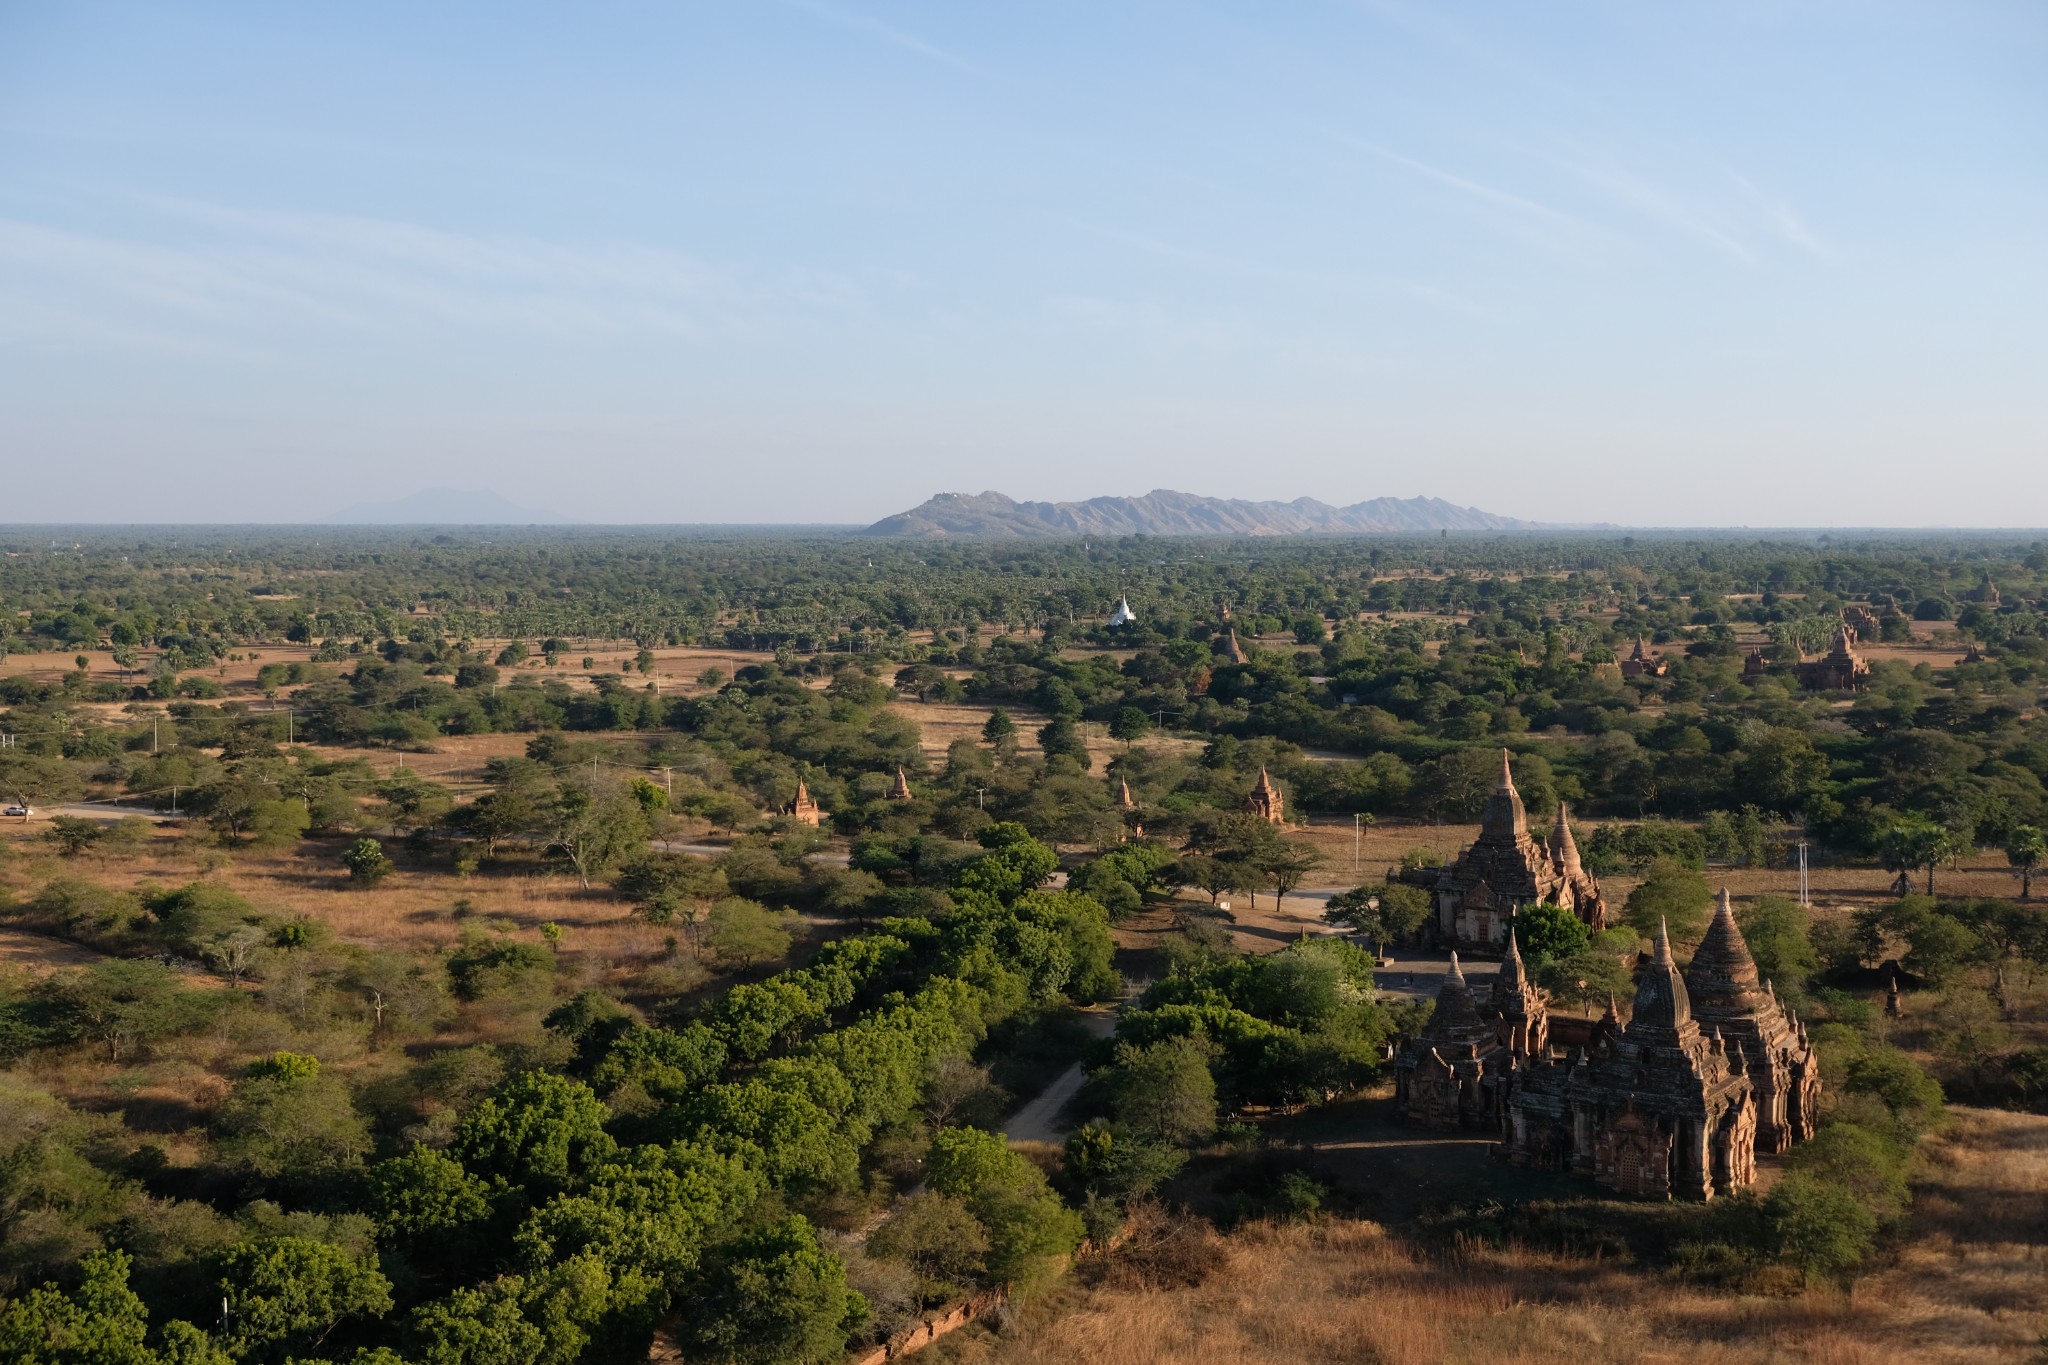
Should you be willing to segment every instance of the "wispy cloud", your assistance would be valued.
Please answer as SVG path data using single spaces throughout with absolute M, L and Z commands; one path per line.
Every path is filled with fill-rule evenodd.
M 1737 185 L 1759 208 L 1774 231 L 1788 242 L 1820 258 L 1830 259 L 1834 253 L 1807 226 L 1801 217 L 1789 204 L 1766 193 L 1741 174 L 1731 171 L 1730 176 Z
M 1119 338 L 1128 343 L 1158 351 L 1221 358 L 1257 358 L 1297 371 L 1313 370 L 1358 375 L 1389 373 L 1398 367 L 1390 358 L 1360 350 L 1352 339 L 1334 335 L 1301 335 L 1278 332 L 1254 322 L 1194 314 L 1153 301 L 1062 293 L 1043 300 L 1046 314 L 1060 323 Z
M 1475 314 L 1485 311 L 1469 299 L 1427 283 L 1401 276 L 1281 264 L 1195 247 L 1076 218 L 1063 217 L 1059 220 L 1090 236 L 1129 247 L 1150 256 L 1202 272 L 1224 272 L 1258 280 L 1323 290 L 1339 289 L 1360 294 L 1405 294 L 1460 313 Z
M 994 73 L 950 51 L 915 34 L 889 24 L 868 14 L 848 10 L 817 0 L 783 0 L 789 7 L 808 13 L 844 28 L 868 34 L 890 45 L 966 74 L 982 78 L 992 78 Z
M 1529 218 L 1576 229 L 1596 229 L 1597 225 L 1527 197 L 1480 182 L 1393 150 L 1382 145 L 1342 133 L 1331 133 L 1332 137 L 1341 144 L 1377 157 L 1479 200 L 1510 209 Z
M 1574 160 L 1559 160 L 1557 164 L 1605 196 L 1642 217 L 1682 233 L 1741 263 L 1753 262 L 1754 253 L 1709 211 L 1685 202 L 1659 186 L 1610 163 L 1596 163 Z
M 16 218 L 0 218 L 0 310 L 22 318 L 61 304 L 72 336 L 93 335 L 105 343 L 183 333 L 231 347 L 283 325 L 395 332 L 425 325 L 504 330 L 569 340 L 642 333 L 691 338 L 769 334 L 789 315 L 844 311 L 865 301 L 859 281 L 803 269 L 768 272 L 708 262 L 668 248 L 632 242 L 565 242 L 465 233 L 385 219 L 263 210 L 181 199 L 137 198 L 127 201 L 144 215 L 129 236 Z M 22 341 L 22 326 L 0 333 Z

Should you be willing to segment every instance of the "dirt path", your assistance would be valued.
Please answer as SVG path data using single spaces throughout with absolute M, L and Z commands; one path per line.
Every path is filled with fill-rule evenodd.
M 105 956 L 94 950 L 72 942 L 23 930 L 0 929 L 0 969 L 17 969 L 36 975 L 44 975 L 57 970 L 90 965 Z
M 1056 1145 L 1064 1141 L 1069 1128 L 1060 1122 L 1062 1111 L 1078 1092 L 1085 1080 L 1085 1073 L 1078 1063 L 1063 1072 L 1035 1098 L 1025 1104 L 1004 1125 L 1002 1133 L 1011 1143 L 1038 1142 Z M 1090 1031 L 1101 1037 L 1107 1037 L 1114 1032 L 1117 1017 L 1115 1009 L 1088 1010 L 1083 1018 Z

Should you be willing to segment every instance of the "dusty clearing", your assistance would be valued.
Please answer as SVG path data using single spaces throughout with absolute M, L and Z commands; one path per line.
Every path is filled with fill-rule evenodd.
M 0 974 L 18 970 L 32 976 L 41 976 L 62 969 L 87 966 L 100 959 L 101 954 L 89 948 L 64 940 L 21 930 L 0 929 Z

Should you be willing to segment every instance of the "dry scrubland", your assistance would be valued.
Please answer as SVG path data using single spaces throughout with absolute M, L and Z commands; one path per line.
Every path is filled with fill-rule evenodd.
M 1609 1365 L 1661 1361 L 1706 1365 L 1889 1365 L 2038 1360 L 2048 1320 L 2048 1254 L 2041 1242 L 2048 1211 L 2048 1118 L 1959 1108 L 1948 1131 L 1929 1142 L 1909 1246 L 1848 1295 L 1821 1290 L 1781 1297 L 1710 1294 L 1640 1268 L 1473 1244 L 1433 1255 L 1370 1222 L 1334 1220 L 1312 1225 L 1253 1224 L 1226 1236 L 1197 1223 L 1150 1215 L 1128 1247 L 1018 1311 L 1003 1337 L 977 1327 L 940 1344 L 925 1359 L 976 1365 L 1489 1365 Z

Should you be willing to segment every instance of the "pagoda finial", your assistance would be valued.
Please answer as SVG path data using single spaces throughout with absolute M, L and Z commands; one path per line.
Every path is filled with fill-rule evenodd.
M 1516 793 L 1511 772 L 1511 755 L 1509 750 L 1504 747 L 1500 751 L 1500 773 L 1497 791 L 1511 794 Z
M 1655 959 L 1659 965 L 1672 966 L 1674 962 L 1665 918 L 1660 916 L 1659 926 L 1655 942 Z
M 1464 978 L 1455 949 L 1450 955 L 1449 976 L 1463 984 Z

